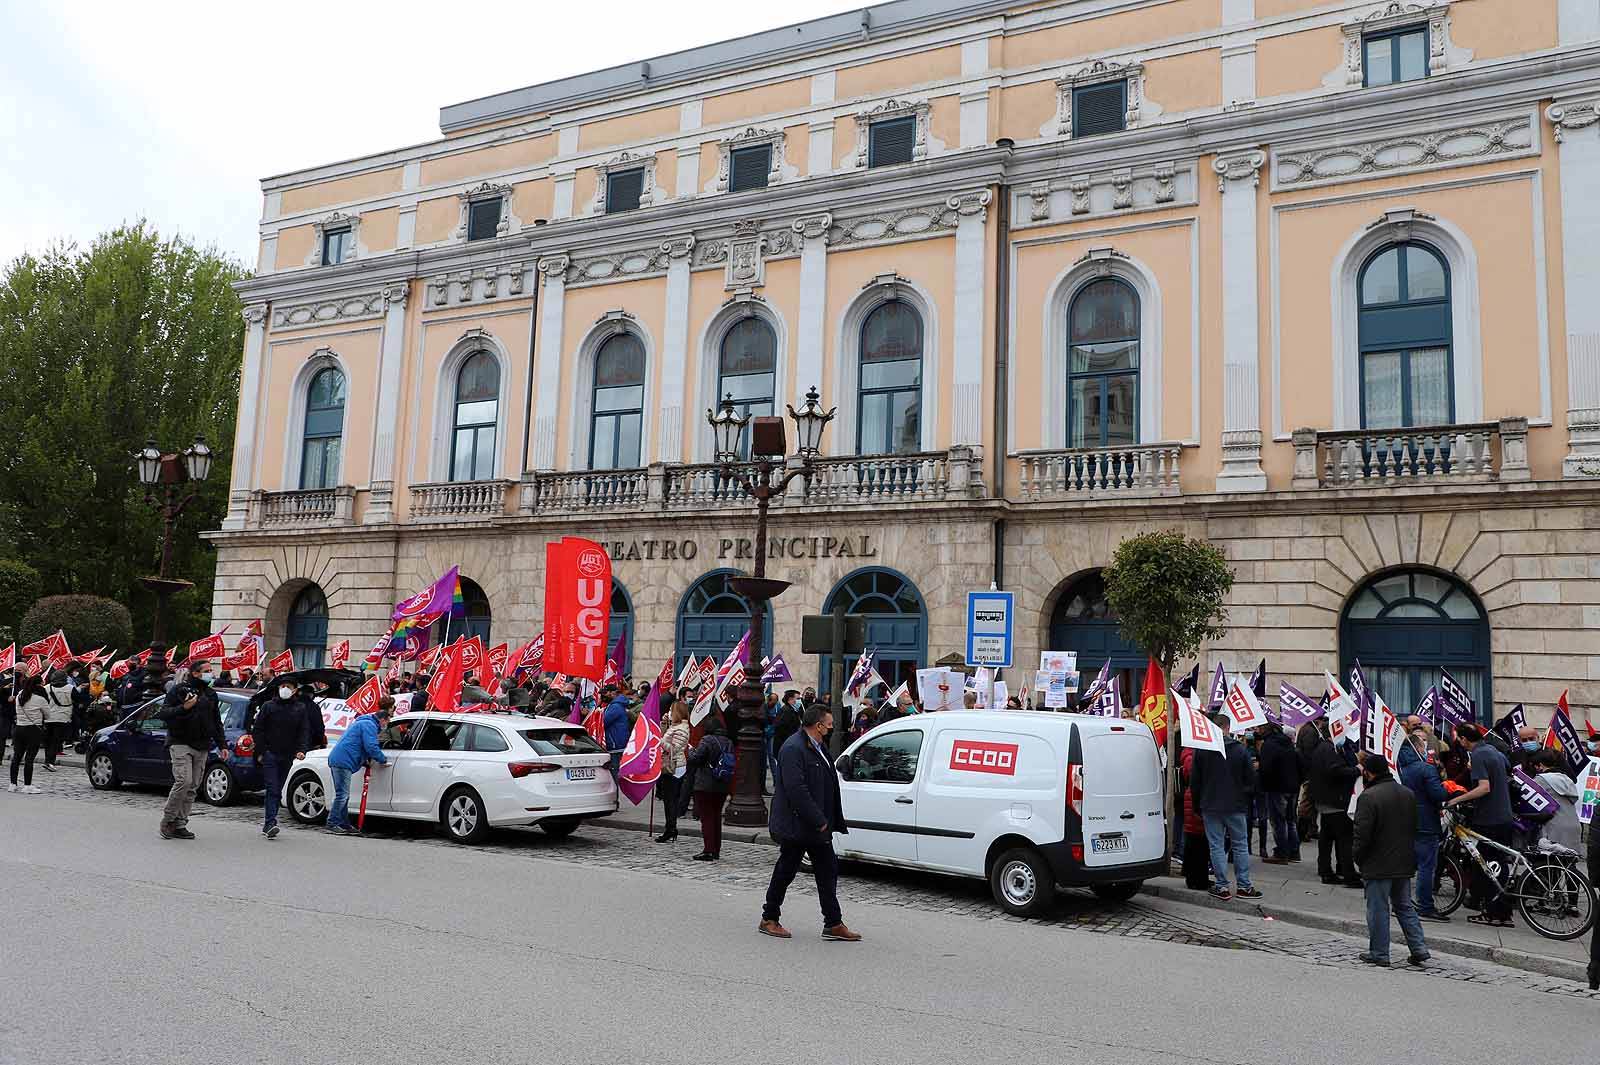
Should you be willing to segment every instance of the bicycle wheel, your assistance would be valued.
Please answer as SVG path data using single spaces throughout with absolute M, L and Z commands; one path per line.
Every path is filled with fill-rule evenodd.
M 1567 941 L 1579 938 L 1589 930 L 1594 920 L 1594 898 L 1587 879 L 1575 869 L 1556 860 L 1546 860 L 1536 865 L 1519 880 L 1516 891 L 1520 912 L 1529 925 L 1542 936 L 1555 940 Z
M 1461 906 L 1466 893 L 1467 883 L 1463 869 L 1454 855 L 1442 854 L 1438 859 L 1434 892 L 1434 901 L 1435 911 L 1442 915 L 1449 915 Z

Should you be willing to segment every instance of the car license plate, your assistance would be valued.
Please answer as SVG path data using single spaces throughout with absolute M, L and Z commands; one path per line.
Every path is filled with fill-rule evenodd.
M 588 780 L 592 780 L 596 779 L 596 768 L 592 767 L 586 767 L 582 768 L 571 768 L 567 769 L 566 773 L 568 781 Z
M 1126 835 L 1118 833 L 1095 836 L 1092 840 L 1092 852 L 1099 853 L 1124 852 L 1129 851 L 1129 841 Z

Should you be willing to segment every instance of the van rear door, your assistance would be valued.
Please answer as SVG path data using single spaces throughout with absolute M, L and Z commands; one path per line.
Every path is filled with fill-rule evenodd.
M 1166 845 L 1161 776 L 1155 747 L 1147 730 L 1111 724 L 1103 731 L 1081 728 L 1083 760 L 1083 832 L 1085 865 L 1092 868 L 1155 861 L 1165 856 Z

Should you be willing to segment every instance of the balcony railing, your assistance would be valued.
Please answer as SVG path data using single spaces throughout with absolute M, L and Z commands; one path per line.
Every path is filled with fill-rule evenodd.
M 1180 444 L 1172 442 L 1109 448 L 1022 452 L 1019 491 L 1024 500 L 1068 500 L 1179 495 L 1181 491 L 1179 466 Z
M 1490 422 L 1395 429 L 1326 432 L 1303 428 L 1294 431 L 1295 465 L 1292 487 L 1299 489 L 1322 487 L 1380 487 L 1392 485 L 1449 484 L 1526 480 L 1530 477 L 1527 450 L 1527 419 L 1519 417 Z
M 354 489 L 348 485 L 337 488 L 254 493 L 250 525 L 259 528 L 315 527 L 349 523 L 353 518 Z
M 465 481 L 413 485 L 410 489 L 412 518 L 418 521 L 431 522 L 461 520 L 480 520 L 502 516 L 506 513 L 507 492 L 513 482 L 506 480 Z

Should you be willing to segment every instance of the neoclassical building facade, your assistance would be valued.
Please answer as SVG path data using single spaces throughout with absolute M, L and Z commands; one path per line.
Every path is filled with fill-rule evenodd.
M 1600 164 L 1600 0 L 1437 0 L 1428 4 L 1259 0 L 904 0 L 442 108 L 438 141 L 265 179 L 258 273 L 240 286 L 248 325 L 228 516 L 217 532 L 216 623 L 266 617 L 269 642 L 315 658 L 329 641 L 375 639 L 395 601 L 459 562 L 476 630 L 516 640 L 541 625 L 543 545 L 565 534 L 605 541 L 614 559 L 613 626 L 628 628 L 641 675 L 672 654 L 721 653 L 742 633 L 744 606 L 725 581 L 751 564 L 754 509 L 717 471 L 706 413 L 725 395 L 750 414 L 781 413 L 813 387 L 836 409 L 816 475 L 773 506 L 769 572 L 794 582 L 772 605 L 774 646 L 796 662 L 800 616 L 844 606 L 866 615 L 886 675 L 961 648 L 966 592 L 995 585 L 1017 592 L 1019 666 L 1044 649 L 1076 649 L 1086 670 L 1110 659 L 1132 692 L 1145 659 L 1118 635 L 1098 574 L 1122 537 L 1171 526 L 1219 543 L 1236 571 L 1228 634 L 1205 657 L 1317 688 L 1321 673 L 1360 658 L 1392 705 L 1410 707 L 1443 668 L 1465 682 L 1483 713 L 1521 701 L 1538 720 L 1566 687 L 1579 716 L 1600 701 Z

